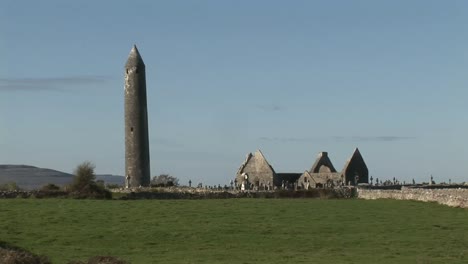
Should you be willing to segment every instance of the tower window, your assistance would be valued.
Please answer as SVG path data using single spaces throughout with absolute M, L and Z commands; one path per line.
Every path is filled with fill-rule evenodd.
M 134 128 L 132 127 L 131 126 L 130 131 L 133 132 Z

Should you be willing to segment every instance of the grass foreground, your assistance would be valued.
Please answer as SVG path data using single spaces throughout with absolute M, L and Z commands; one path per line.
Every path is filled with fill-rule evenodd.
M 434 203 L 388 200 L 374 200 L 267 199 L 183 200 L 84 200 L 62 199 L 2 199 L 0 203 L 0 240 L 26 249 L 32 252 L 50 257 L 53 263 L 66 263 L 72 260 L 84 260 L 97 255 L 113 255 L 135 264 L 160 263 L 468 263 L 468 210 L 443 206 Z

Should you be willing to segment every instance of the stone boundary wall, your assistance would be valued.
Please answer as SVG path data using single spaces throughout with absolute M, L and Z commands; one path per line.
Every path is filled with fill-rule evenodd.
M 386 199 L 407 200 L 411 200 L 427 202 L 437 202 L 437 203 L 449 206 L 454 207 L 468 208 L 468 189 L 431 189 L 409 188 L 404 187 L 400 190 L 374 190 L 358 188 L 358 198 L 371 200 L 376 199 Z
M 68 193 L 63 191 L 42 191 L 38 190 L 26 191 L 20 190 L 16 190 L 14 191 L 0 191 L 0 199 L 5 198 L 3 199 L 12 198 L 62 198 L 66 198 L 68 195 Z
M 245 191 L 245 192 L 234 190 L 209 190 L 193 188 L 175 188 L 159 188 L 153 189 L 143 188 L 139 189 L 113 190 L 114 194 L 117 199 L 131 200 L 146 199 L 218 199 L 241 198 L 311 198 L 334 199 L 353 198 L 353 188 L 325 189 L 314 189 L 306 191 L 281 190 L 267 191 Z
M 247 191 L 243 192 L 234 190 L 211 190 L 192 188 L 183 188 L 172 187 L 168 188 L 143 188 L 121 189 L 113 189 L 113 199 L 127 200 L 150 199 L 218 199 L 241 198 L 308 198 L 331 199 L 343 199 L 355 197 L 355 188 L 322 189 L 314 189 L 306 191 L 302 190 L 298 191 L 288 190 L 262 191 Z M 32 191 L 0 191 L 0 199 L 25 198 L 79 198 L 88 198 L 85 196 L 77 196 L 72 193 L 68 193 L 64 191 L 47 191 L 36 190 Z M 87 197 L 92 199 L 92 197 Z

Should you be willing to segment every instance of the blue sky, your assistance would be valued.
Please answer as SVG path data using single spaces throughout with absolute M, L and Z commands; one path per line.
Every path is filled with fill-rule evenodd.
M 179 177 L 185 185 L 189 178 L 195 183 L 223 184 L 232 179 L 247 153 L 260 148 L 277 172 L 302 172 L 312 166 L 318 152 L 327 151 L 336 168 L 340 169 L 358 146 L 374 178 L 427 181 L 432 173 L 436 181 L 468 181 L 468 103 L 468 1 L 409 1 L 351 1 L 197 0 L 173 1 L 23 1 L 1 1 L 0 10 L 0 164 L 27 164 L 70 172 L 83 160 L 95 162 L 98 173 L 124 174 L 123 74 L 125 61 L 133 44 L 137 45 L 146 64 L 152 176 L 167 172 Z

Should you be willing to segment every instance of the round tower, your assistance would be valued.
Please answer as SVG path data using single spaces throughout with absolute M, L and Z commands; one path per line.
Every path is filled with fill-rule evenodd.
M 150 186 L 150 168 L 149 145 L 147 107 L 146 82 L 145 71 L 145 65 L 135 44 L 130 52 L 125 68 L 125 157 L 126 187 Z

